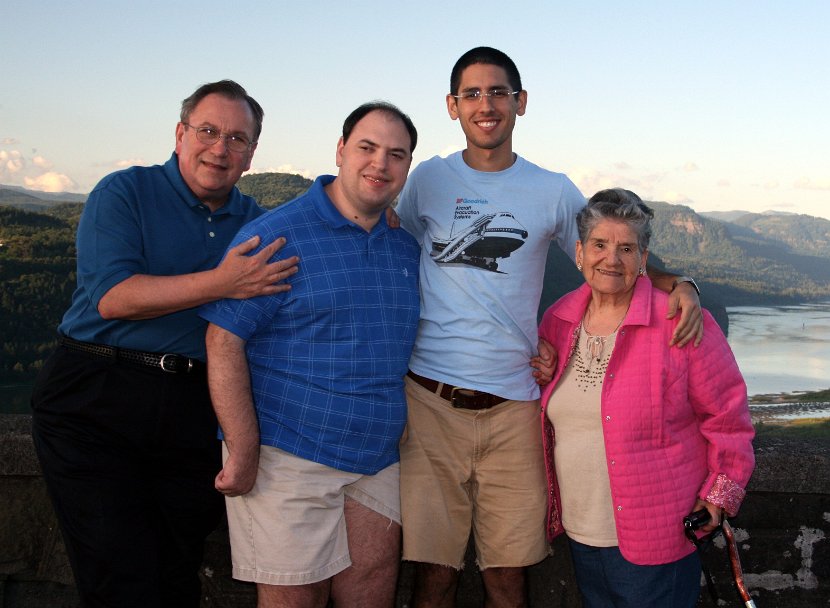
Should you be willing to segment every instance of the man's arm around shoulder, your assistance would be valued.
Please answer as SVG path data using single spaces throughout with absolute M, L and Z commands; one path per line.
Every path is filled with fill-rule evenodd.
M 297 272 L 298 256 L 269 263 L 269 259 L 285 244 L 285 238 L 279 238 L 252 255 L 247 255 L 259 245 L 259 237 L 253 237 L 229 250 L 222 262 L 212 270 L 172 276 L 134 275 L 117 284 L 105 293 L 98 305 L 99 314 L 105 319 L 137 320 L 154 318 L 224 298 L 240 299 L 283 292 L 292 288 L 286 283 L 280 283 Z
M 673 333 L 670 346 L 676 345 L 681 348 L 694 338 L 694 346 L 698 346 L 702 340 L 704 328 L 702 312 L 698 293 L 695 287 L 689 282 L 677 282 L 678 275 L 666 273 L 649 266 L 647 268 L 648 275 L 655 287 L 669 294 L 666 318 L 670 319 L 674 318 L 679 308 L 681 315 L 680 320 Z

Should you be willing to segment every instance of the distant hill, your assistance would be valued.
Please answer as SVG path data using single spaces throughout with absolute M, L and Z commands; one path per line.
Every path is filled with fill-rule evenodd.
M 783 244 L 789 252 L 803 255 L 824 257 L 830 260 L 830 220 L 797 214 L 762 214 L 750 213 L 741 216 L 732 221 L 734 225 L 747 229 L 758 237 Z M 737 230 L 730 230 L 737 239 L 748 235 L 744 232 Z
M 700 212 L 701 216 L 726 222 L 731 222 L 742 216 L 751 213 L 747 211 L 737 210 L 731 211 L 712 211 Z
M 313 181 L 299 175 L 271 172 L 245 175 L 240 179 L 238 186 L 242 192 L 255 198 L 262 207 L 272 208 L 290 200 L 303 193 L 312 185 Z M 66 193 L 50 193 L 31 190 L 16 186 L 0 185 L 0 206 L 5 205 L 35 212 L 42 212 L 51 207 L 64 203 L 83 203 L 88 199 L 88 194 Z
M 0 185 L 0 205 L 5 205 L 36 212 L 45 210 L 56 205 L 66 203 L 81 203 L 86 201 L 88 195 L 84 194 L 70 193 L 51 193 L 31 190 L 16 186 Z
M 726 305 L 778 303 L 830 298 L 830 222 L 821 218 L 801 215 L 775 215 L 743 214 L 734 223 L 715 220 L 698 214 L 688 207 L 660 202 L 648 202 L 655 212 L 651 250 L 661 258 L 669 269 L 693 275 L 701 283 L 710 287 Z
M 307 191 L 313 181 L 299 175 L 282 173 L 261 173 L 245 175 L 239 180 L 238 187 L 243 193 L 255 198 L 260 205 L 266 208 L 272 208 L 293 199 Z

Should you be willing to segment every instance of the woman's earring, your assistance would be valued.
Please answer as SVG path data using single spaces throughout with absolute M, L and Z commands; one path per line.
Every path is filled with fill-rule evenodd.
M 646 269 L 643 267 L 642 266 L 639 270 L 639 275 L 641 276 L 645 276 L 646 272 Z
M 583 268 L 582 264 L 578 262 L 576 265 L 577 269 L 581 272 Z

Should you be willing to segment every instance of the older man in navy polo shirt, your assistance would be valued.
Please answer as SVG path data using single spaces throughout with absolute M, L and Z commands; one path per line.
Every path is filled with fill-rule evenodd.
M 254 238 L 234 247 L 217 267 L 228 244 L 241 226 L 263 213 L 254 200 L 241 194 L 234 184 L 250 165 L 261 129 L 263 109 L 234 81 L 205 84 L 184 101 L 176 129 L 175 152 L 164 165 L 132 168 L 106 176 L 89 195 L 78 229 L 77 290 L 59 328 L 60 343 L 38 378 L 32 398 L 34 440 L 84 606 L 197 607 L 200 602 L 199 568 L 204 540 L 222 516 L 222 496 L 213 488 L 213 479 L 222 464 L 205 374 L 205 322 L 196 314 L 197 306 L 219 298 L 240 298 L 286 291 L 290 286 L 276 284 L 296 271 L 296 257 L 267 263 L 284 241 L 276 241 L 254 255 L 246 255 L 261 242 Z
M 215 484 L 227 497 L 234 577 L 258 583 L 259 607 L 323 607 L 330 599 L 342 606 L 385 607 L 392 606 L 400 557 L 399 440 L 406 421 L 404 380 L 419 318 L 418 245 L 406 231 L 389 229 L 384 213 L 405 183 L 417 137 L 412 121 L 392 105 L 380 102 L 360 106 L 346 119 L 337 149 L 338 177 L 320 176 L 307 194 L 272 211 L 245 227 L 234 242 L 285 234 L 287 243 L 277 256 L 298 255 L 304 261 L 288 292 L 242 300 L 224 300 L 203 307 L 202 315 L 211 322 L 207 335 L 209 382 L 214 405 L 224 433 L 225 464 Z

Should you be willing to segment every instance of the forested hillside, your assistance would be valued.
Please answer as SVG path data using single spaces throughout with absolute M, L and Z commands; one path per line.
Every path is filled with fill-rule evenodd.
M 306 191 L 312 185 L 313 181 L 295 174 L 272 173 L 244 175 L 238 183 L 239 189 L 244 193 L 256 199 L 261 206 L 270 209 L 295 198 Z
M 47 207 L 43 213 L 28 212 L 14 207 L 0 206 L 0 282 L 2 289 L 0 296 L 0 341 L 2 348 L 0 359 L 0 376 L 30 376 L 36 372 L 55 345 L 55 332 L 57 324 L 70 301 L 75 285 L 75 252 L 74 239 L 82 204 L 74 203 Z
M 651 250 L 660 257 L 669 269 L 692 275 L 728 305 L 777 303 L 830 298 L 830 265 L 828 261 L 827 242 L 830 224 L 827 220 L 805 216 L 771 216 L 790 219 L 787 230 L 754 229 L 760 216 L 751 213 L 756 219 L 747 221 L 747 225 L 723 222 L 701 216 L 688 207 L 657 202 L 648 202 L 655 212 Z

